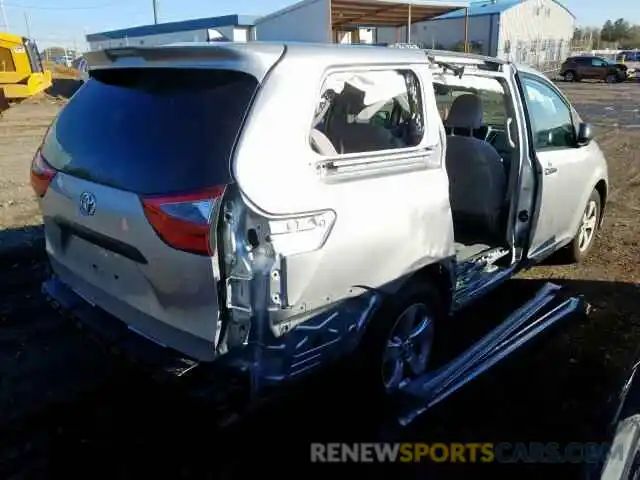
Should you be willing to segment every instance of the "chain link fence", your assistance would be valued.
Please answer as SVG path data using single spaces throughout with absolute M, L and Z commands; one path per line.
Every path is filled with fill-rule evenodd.
M 569 57 L 581 55 L 595 55 L 604 59 L 615 62 L 618 58 L 620 53 L 620 49 L 593 49 L 583 43 L 563 40 L 539 40 L 530 42 L 518 41 L 510 46 L 508 41 L 504 48 L 504 57 L 509 60 L 514 62 L 528 65 L 533 67 L 549 76 L 554 77 L 559 74 L 561 64 Z
M 570 42 L 565 40 L 545 39 L 540 39 L 542 40 L 509 42 L 507 41 L 504 47 L 504 55 L 508 60 L 531 66 L 544 73 L 550 76 L 554 76 L 558 74 L 561 64 L 566 58 L 574 54 L 575 50 L 575 46 Z

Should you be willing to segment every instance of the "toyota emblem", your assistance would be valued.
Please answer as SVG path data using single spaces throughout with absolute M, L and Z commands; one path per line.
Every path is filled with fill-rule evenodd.
M 95 196 L 91 193 L 87 192 L 83 192 L 80 196 L 79 206 L 82 214 L 85 215 L 91 216 L 95 214 L 96 206 L 96 201 Z

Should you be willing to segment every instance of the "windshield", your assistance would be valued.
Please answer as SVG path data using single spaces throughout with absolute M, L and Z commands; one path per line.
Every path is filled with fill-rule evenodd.
M 24 44 L 28 54 L 29 62 L 33 73 L 42 72 L 43 70 L 41 59 L 36 43 L 30 39 L 25 39 Z

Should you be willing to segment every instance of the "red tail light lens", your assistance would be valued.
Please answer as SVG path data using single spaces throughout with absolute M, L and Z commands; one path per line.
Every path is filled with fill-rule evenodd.
M 51 182 L 57 173 L 55 169 L 48 164 L 39 150 L 38 150 L 34 156 L 31 166 L 31 185 L 36 194 L 40 197 L 44 196 Z
M 144 197 L 142 201 L 145 214 L 148 220 L 163 241 L 174 248 L 193 253 L 210 256 L 213 254 L 211 244 L 211 220 L 216 206 L 224 192 L 224 186 L 218 186 L 198 193 L 181 195 Z

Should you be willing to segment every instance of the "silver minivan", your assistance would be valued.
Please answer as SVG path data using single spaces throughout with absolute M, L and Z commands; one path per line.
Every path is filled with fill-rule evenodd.
M 524 269 L 561 250 L 571 260 L 580 261 L 591 248 L 607 201 L 607 165 L 587 125 L 553 83 L 535 71 L 495 59 L 464 54 L 383 47 L 257 43 L 195 44 L 116 49 L 89 53 L 90 77 L 55 119 L 33 161 L 32 180 L 44 217 L 47 251 L 54 274 L 43 288 L 62 308 L 119 339 L 131 335 L 185 360 L 178 374 L 215 361 L 250 371 L 255 385 L 273 385 L 297 378 L 353 351 L 365 359 L 363 373 L 382 394 L 409 390 L 416 395 L 443 396 L 443 390 L 425 386 L 433 376 L 430 361 L 438 323 Z M 560 298 L 557 287 L 549 285 L 501 324 L 475 354 L 453 355 L 446 388 L 453 388 L 450 380 L 487 367 L 487 351 L 498 356 L 530 321 L 540 329 L 576 310 L 575 299 Z

